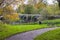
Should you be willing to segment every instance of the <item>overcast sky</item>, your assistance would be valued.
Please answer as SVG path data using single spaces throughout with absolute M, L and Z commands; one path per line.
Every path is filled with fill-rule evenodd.
M 53 1 L 55 1 L 56 4 L 58 2 L 54 0 L 48 0 L 47 0 L 48 4 L 54 4 Z
M 53 0 L 47 0 L 48 4 L 53 4 Z
M 53 1 L 55 0 L 46 0 L 48 4 L 54 4 Z M 27 4 L 28 0 L 27 0 L 23 3 Z

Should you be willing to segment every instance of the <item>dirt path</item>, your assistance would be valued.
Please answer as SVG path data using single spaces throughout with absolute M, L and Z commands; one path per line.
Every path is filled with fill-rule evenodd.
M 23 33 L 12 36 L 4 40 L 32 40 L 38 35 L 40 35 L 50 30 L 54 30 L 56 28 L 45 28 L 43 29 L 35 30 Z

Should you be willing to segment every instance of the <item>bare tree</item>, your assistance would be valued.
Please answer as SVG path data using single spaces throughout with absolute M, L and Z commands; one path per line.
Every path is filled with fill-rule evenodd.
M 4 7 L 15 3 L 16 4 L 20 2 L 22 0 L 0 0 L 0 8 L 3 8 Z

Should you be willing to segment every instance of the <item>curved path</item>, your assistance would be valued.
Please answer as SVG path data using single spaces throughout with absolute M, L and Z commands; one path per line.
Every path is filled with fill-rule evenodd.
M 33 40 L 37 35 L 41 35 L 43 33 L 48 32 L 46 31 L 57 29 L 55 28 L 46 28 L 42 29 L 31 31 L 19 34 L 12 36 L 4 40 Z

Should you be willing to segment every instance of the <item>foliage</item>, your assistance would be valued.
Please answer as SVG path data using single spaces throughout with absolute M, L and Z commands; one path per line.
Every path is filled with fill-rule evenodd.
M 16 10 L 20 13 L 24 13 L 33 14 L 38 13 L 47 6 L 45 4 L 41 2 L 42 3 L 40 3 L 33 5 L 30 4 L 29 6 L 29 4 L 25 5 L 23 5 L 23 9 L 20 4 L 20 7 Z
M 10 21 L 10 22 L 15 21 L 19 19 L 18 13 L 14 11 L 12 7 L 11 6 L 7 6 L 3 8 L 2 17 L 3 15 L 4 19 Z
M 12 6 L 14 3 L 14 5 L 18 4 L 18 2 L 22 1 L 20 0 L 0 0 L 0 15 L 4 17 L 5 20 L 3 21 L 7 20 L 11 21 L 15 21 L 19 19 L 18 16 L 17 12 L 15 11 L 14 10 Z
M 2 7 L 1 9 L 0 7 L 0 15 L 2 15 L 3 11 Z
M 10 13 L 15 12 L 12 6 L 10 5 L 3 8 L 3 13 L 8 14 L 12 14 Z
M 43 9 L 39 12 L 41 16 L 40 20 L 41 19 L 44 20 L 48 18 L 49 15 L 47 10 L 45 8 Z
M 25 9 L 25 5 L 24 4 L 22 8 L 21 4 L 16 11 L 18 12 L 16 13 L 24 13 Z
M 25 13 L 29 14 L 33 14 L 32 13 L 34 9 L 35 8 L 31 5 L 27 5 L 25 8 Z
M 42 8 L 42 9 L 46 7 L 46 5 L 45 4 L 41 2 L 41 3 L 36 4 L 35 7 L 38 9 Z
M 4 15 L 4 18 L 7 20 L 11 21 L 11 22 L 19 20 L 18 14 L 16 13 L 11 13 L 13 14 L 8 14 Z
M 23 0 L 0 0 L 0 8 L 3 8 L 12 4 L 17 4 L 21 1 Z
M 57 4 L 53 5 L 50 5 L 46 7 L 46 9 L 50 15 L 56 15 L 60 14 L 60 12 L 59 8 Z

